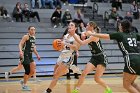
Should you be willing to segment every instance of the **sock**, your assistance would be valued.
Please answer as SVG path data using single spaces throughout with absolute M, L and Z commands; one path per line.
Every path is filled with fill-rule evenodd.
M 74 89 L 78 90 L 81 88 L 77 87 Z
M 13 73 L 9 72 L 8 71 L 8 75 L 11 75 Z
M 46 91 L 49 93 L 52 92 L 52 91 L 49 87 Z

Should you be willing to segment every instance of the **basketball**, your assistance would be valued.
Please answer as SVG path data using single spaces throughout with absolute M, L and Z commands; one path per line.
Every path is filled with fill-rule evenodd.
M 63 46 L 61 42 L 60 44 L 61 40 L 62 39 L 57 39 L 53 40 L 53 43 L 52 44 L 54 49 L 58 51 L 62 50 Z

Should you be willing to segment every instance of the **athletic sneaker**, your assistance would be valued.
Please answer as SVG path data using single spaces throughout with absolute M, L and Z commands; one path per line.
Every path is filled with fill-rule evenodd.
M 27 86 L 22 86 L 22 90 L 25 91 L 31 91 L 31 89 Z
M 9 79 L 9 72 L 5 72 L 5 78 L 7 82 Z
M 44 93 L 51 93 L 52 91 L 49 87 L 47 90 L 46 89 Z
M 46 90 L 42 93 L 50 93 L 52 92 L 47 92 Z
M 22 78 L 20 81 L 21 86 L 23 87 L 24 82 Z
M 81 74 L 81 70 L 75 65 L 70 65 L 70 69 L 74 72 L 73 73 Z
M 73 92 L 71 93 L 79 93 L 79 90 L 75 89 L 71 91 Z
M 112 93 L 112 92 L 111 88 L 107 88 L 104 93 Z
M 34 81 L 37 82 L 41 82 L 43 80 L 37 79 L 39 78 L 34 78 Z

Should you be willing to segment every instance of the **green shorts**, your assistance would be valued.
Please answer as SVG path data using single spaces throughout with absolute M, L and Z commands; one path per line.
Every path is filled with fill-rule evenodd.
M 29 63 L 34 62 L 32 55 L 32 53 L 24 53 L 24 58 L 22 64 L 31 64 Z
M 97 66 L 98 65 L 103 65 L 105 68 L 108 62 L 107 58 L 105 54 L 102 54 L 97 56 L 92 55 L 92 56 L 89 62 L 92 63 L 96 68 Z
M 127 55 L 124 57 L 125 63 L 124 72 L 130 73 L 131 74 L 140 75 L 140 54 L 130 54 L 132 55 Z

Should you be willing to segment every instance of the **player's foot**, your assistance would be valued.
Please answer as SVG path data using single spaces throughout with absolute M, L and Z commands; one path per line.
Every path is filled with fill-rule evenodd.
M 72 93 L 79 93 L 79 90 L 78 89 L 74 89 L 73 91 L 72 89 Z
M 49 87 L 47 90 L 46 89 L 44 93 L 51 93 L 52 91 Z
M 42 93 L 50 93 L 52 92 L 48 92 L 45 90 L 46 91 Z
M 9 79 L 9 72 L 5 72 L 5 78 L 7 82 Z
M 25 91 L 31 91 L 31 89 L 27 86 L 22 86 L 22 90 Z
M 73 77 L 76 79 L 79 79 L 79 77 L 77 76 Z
M 24 83 L 24 80 L 22 78 L 20 81 L 21 86 L 23 87 Z
M 74 73 L 81 74 L 81 70 L 75 65 L 71 65 L 70 68 L 73 72 Z
M 39 78 L 35 78 L 34 81 L 37 82 L 41 82 L 43 80 L 37 79 Z
M 71 80 L 71 77 L 69 76 L 67 76 L 67 80 Z
M 111 88 L 107 88 L 104 93 L 112 93 L 112 89 Z

